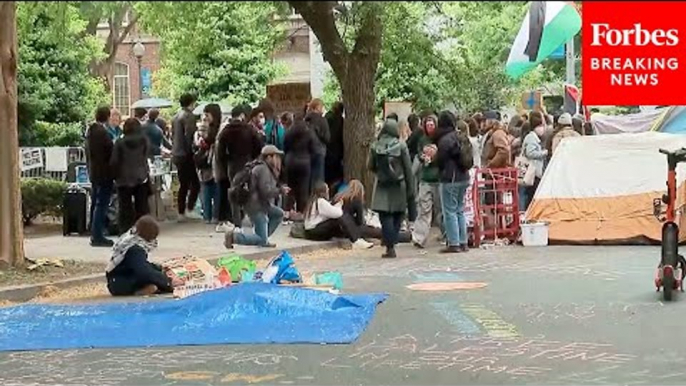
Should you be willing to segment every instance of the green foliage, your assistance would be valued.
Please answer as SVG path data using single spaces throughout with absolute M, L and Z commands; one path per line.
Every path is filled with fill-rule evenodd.
M 160 37 L 163 45 L 163 57 L 162 68 L 155 74 L 154 87 L 155 93 L 174 100 L 183 92 L 195 92 L 201 100 L 224 101 L 231 103 L 254 102 L 265 95 L 267 85 L 280 71 L 272 61 L 271 56 L 282 33 L 275 25 L 272 18 L 278 9 L 271 2 L 141 2 L 136 4 L 136 9 L 140 16 L 139 22 L 145 30 Z M 164 22 L 160 22 L 160 15 L 164 15 Z
M 30 225 L 35 218 L 40 215 L 61 216 L 64 192 L 66 187 L 65 182 L 42 178 L 24 178 L 21 182 L 22 204 L 22 213 L 24 225 Z
M 18 106 L 21 145 L 44 145 L 33 142 L 35 126 L 35 122 L 64 123 L 82 122 L 90 117 L 98 104 L 108 101 L 101 84 L 89 75 L 89 64 L 102 53 L 102 44 L 95 37 L 84 34 L 86 25 L 75 6 L 68 3 L 30 2 L 21 2 L 18 6 L 17 16 L 19 51 L 18 78 Z
M 79 123 L 52 123 L 39 121 L 35 123 L 33 130 L 34 136 L 31 141 L 37 146 L 54 147 L 77 147 L 83 145 L 83 126 Z

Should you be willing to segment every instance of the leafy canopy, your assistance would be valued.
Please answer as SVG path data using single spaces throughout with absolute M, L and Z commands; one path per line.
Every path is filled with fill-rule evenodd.
M 278 8 L 271 2 L 141 2 L 136 4 L 136 10 L 140 16 L 139 22 L 146 31 L 160 37 L 163 45 L 162 67 L 155 75 L 153 91 L 158 95 L 174 99 L 184 92 L 195 92 L 201 100 L 214 101 L 226 101 L 230 103 L 253 102 L 264 96 L 267 83 L 279 74 L 279 68 L 271 61 L 271 55 L 283 32 L 274 26 L 273 17 Z

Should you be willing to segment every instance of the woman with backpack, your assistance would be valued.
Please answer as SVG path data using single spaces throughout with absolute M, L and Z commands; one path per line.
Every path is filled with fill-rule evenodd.
M 202 198 L 203 218 L 206 224 L 217 223 L 217 213 L 219 197 L 217 184 L 214 177 L 214 168 L 219 166 L 215 162 L 214 151 L 215 153 L 215 143 L 219 130 L 222 115 L 220 106 L 216 104 L 209 104 L 204 107 L 202 124 L 199 130 L 196 132 L 194 158 L 201 183 L 203 199 Z
M 416 208 L 414 192 L 414 180 L 409 152 L 406 144 L 400 141 L 398 122 L 392 119 L 387 119 L 384 124 L 377 140 L 372 146 L 369 164 L 369 169 L 376 174 L 376 180 L 371 209 L 378 212 L 382 226 L 383 240 L 387 250 L 381 257 L 386 258 L 396 258 L 395 248 L 401 228 L 404 215 L 408 211 L 410 223 L 416 219 Z
M 455 117 L 448 111 L 444 111 L 438 117 L 438 127 L 435 138 L 437 146 L 436 161 L 439 170 L 439 174 L 443 219 L 447 241 L 447 247 L 441 250 L 441 253 L 455 253 L 468 251 L 468 239 L 466 219 L 464 213 L 464 204 L 466 192 L 469 185 L 469 171 L 473 165 L 473 158 L 471 144 L 468 137 L 456 131 Z

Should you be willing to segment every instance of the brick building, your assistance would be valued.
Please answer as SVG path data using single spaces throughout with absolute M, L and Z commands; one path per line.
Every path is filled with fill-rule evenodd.
M 160 68 L 161 58 L 161 43 L 159 38 L 141 32 L 134 28 L 117 50 L 112 91 L 112 105 L 120 111 L 124 116 L 131 115 L 130 105 L 140 99 L 150 96 L 153 75 Z M 275 80 L 270 84 L 291 83 L 310 83 L 312 97 L 320 97 L 323 91 L 323 85 L 326 67 L 314 35 L 301 17 L 295 13 L 284 19 L 277 19 L 275 23 L 287 23 L 285 40 L 273 54 L 272 59 L 276 62 L 284 64 L 288 70 L 287 74 Z M 142 43 L 146 50 L 140 61 L 140 67 L 133 48 L 137 42 Z M 100 24 L 99 29 L 99 34 L 104 40 L 109 30 L 107 24 Z M 126 28 L 128 21 L 126 17 L 122 28 Z M 141 82 L 144 87 L 141 94 Z

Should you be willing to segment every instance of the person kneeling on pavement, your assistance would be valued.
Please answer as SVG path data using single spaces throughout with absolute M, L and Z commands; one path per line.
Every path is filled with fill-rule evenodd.
M 362 238 L 361 229 L 356 223 L 351 214 L 344 212 L 343 208 L 343 201 L 333 205 L 328 201 L 329 195 L 329 190 L 328 185 L 324 182 L 320 180 L 316 185 L 309 201 L 305 209 L 305 218 L 304 222 L 305 232 L 305 237 L 310 240 L 317 241 L 327 241 L 335 237 L 347 237 L 353 244 L 353 249 L 368 249 L 373 247 L 373 243 L 368 242 Z
M 269 238 L 282 222 L 285 213 L 274 203 L 280 194 L 289 194 L 290 190 L 289 186 L 279 184 L 282 167 L 282 157 L 284 153 L 273 145 L 267 145 L 262 149 L 260 161 L 248 165 L 251 169 L 248 182 L 249 198 L 245 207 L 248 215 L 254 227 L 254 234 L 244 234 L 238 226 L 235 230 L 226 232 L 225 237 L 225 245 L 226 249 L 232 249 L 234 244 L 259 246 L 273 248 L 277 246 L 269 242 Z M 235 186 L 231 189 L 243 189 L 239 186 Z
M 113 247 L 113 253 L 106 269 L 107 286 L 110 293 L 114 296 L 149 295 L 157 293 L 172 293 L 174 287 L 184 284 L 178 279 L 172 279 L 166 275 L 161 266 L 148 261 L 149 255 L 157 246 L 157 238 L 159 234 L 159 226 L 153 217 L 146 215 L 141 217 L 129 231 L 120 237 Z

